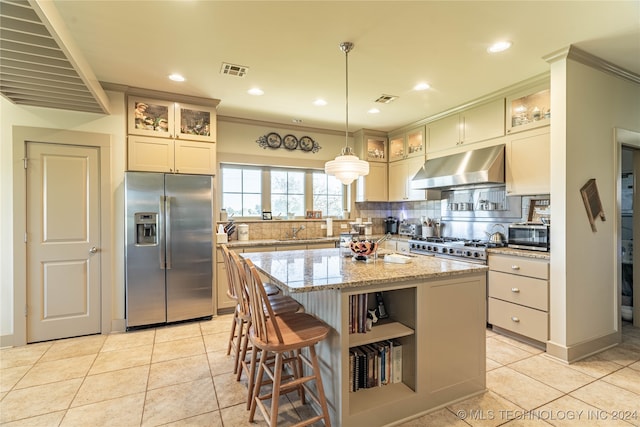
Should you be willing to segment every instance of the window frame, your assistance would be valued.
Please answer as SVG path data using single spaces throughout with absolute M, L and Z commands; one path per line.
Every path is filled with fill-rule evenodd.
M 271 207 L 271 171 L 302 171 L 305 173 L 304 194 L 304 212 L 307 210 L 313 210 L 313 173 L 321 172 L 323 169 L 305 168 L 298 168 L 282 166 L 271 166 L 229 163 L 220 162 L 220 186 L 218 202 L 221 208 L 225 208 L 222 204 L 223 196 L 223 184 L 222 179 L 223 173 L 223 169 L 227 167 L 234 168 L 261 170 L 262 189 L 261 200 L 262 211 L 272 211 L 274 219 L 277 218 L 278 212 L 274 213 Z M 343 211 L 350 211 L 349 207 L 351 186 L 343 186 L 342 201 Z M 262 220 L 261 214 L 254 216 L 234 216 L 234 219 L 249 220 Z M 303 212 L 303 215 L 294 217 L 295 220 L 306 219 Z M 287 213 L 283 212 L 279 214 L 286 219 Z M 328 216 L 332 218 L 339 218 L 339 216 Z

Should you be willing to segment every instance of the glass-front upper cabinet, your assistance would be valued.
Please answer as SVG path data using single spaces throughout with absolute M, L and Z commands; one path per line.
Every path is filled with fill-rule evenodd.
M 386 138 L 380 137 L 369 137 L 365 136 L 366 152 L 366 157 L 367 161 L 372 162 L 387 162 L 387 142 Z
M 216 142 L 216 109 L 212 106 L 204 106 L 138 97 L 131 94 L 128 98 L 128 134 L 166 138 L 182 139 L 206 142 Z
M 389 161 L 395 161 L 413 157 L 424 157 L 425 153 L 425 127 L 423 126 L 408 131 L 401 134 L 391 135 L 389 141 Z
M 389 161 L 393 161 L 400 160 L 405 158 L 405 139 L 404 134 L 389 136 Z
M 550 110 L 550 90 L 548 85 L 541 85 L 515 94 L 507 98 L 506 105 L 506 133 L 512 133 L 530 129 L 550 124 L 551 111 Z

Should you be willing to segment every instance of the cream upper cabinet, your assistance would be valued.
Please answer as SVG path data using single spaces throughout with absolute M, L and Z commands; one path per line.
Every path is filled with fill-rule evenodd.
M 356 202 L 369 201 L 388 201 L 388 191 L 387 193 L 388 182 L 387 163 L 380 163 L 370 162 L 369 166 L 370 170 L 368 175 L 359 177 L 357 181 L 356 194 Z
M 415 190 L 411 188 L 411 181 L 420 168 L 424 165 L 425 160 L 422 156 L 389 163 L 389 201 L 423 200 L 430 199 L 440 199 L 440 192 L 435 190 Z
M 506 146 L 506 163 L 505 168 L 506 190 L 509 195 L 523 195 L 550 194 L 550 130 L 548 126 L 543 128 L 515 134 L 508 139 Z
M 183 103 L 152 99 L 128 95 L 128 134 L 153 137 L 183 139 L 206 142 L 216 142 L 216 112 L 215 107 L 201 106 Z
M 505 122 L 507 134 L 528 130 L 535 128 L 549 125 L 551 116 L 550 105 L 550 90 L 548 84 L 542 84 L 513 94 L 506 99 L 506 120 Z
M 458 113 L 435 121 L 428 124 L 429 142 L 428 152 L 430 153 L 444 150 L 456 147 L 460 144 L 460 119 Z
M 391 162 L 416 157 L 420 157 L 424 158 L 425 152 L 425 144 L 426 140 L 425 135 L 425 127 L 421 126 L 399 134 L 392 134 L 389 138 L 389 161 Z
M 139 171 L 199 174 L 214 175 L 216 168 L 216 144 L 195 141 L 154 138 L 130 135 L 128 139 L 128 170 Z
M 200 106 L 183 103 L 151 99 L 129 94 L 127 119 L 128 127 L 128 170 L 177 173 L 201 174 L 214 175 L 216 171 L 216 148 L 215 144 L 216 120 L 216 112 L 214 106 Z
M 428 152 L 430 153 L 444 150 L 454 148 L 463 144 L 469 144 L 494 138 L 499 137 L 504 135 L 504 99 L 502 98 L 469 109 L 461 112 L 435 121 L 428 124 L 429 143 Z
M 370 170 L 368 175 L 358 178 L 356 185 L 356 202 L 369 201 L 387 201 L 388 196 L 387 189 L 387 181 L 388 177 L 387 168 L 388 151 L 386 134 L 379 131 L 374 131 L 362 129 L 354 133 L 354 144 L 356 153 L 360 158 L 368 161 Z

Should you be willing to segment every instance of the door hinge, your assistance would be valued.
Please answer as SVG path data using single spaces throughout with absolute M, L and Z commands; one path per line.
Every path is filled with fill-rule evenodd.
M 24 169 L 27 169 L 28 165 L 28 158 L 24 157 L 26 158 L 23 158 L 23 161 Z
M 28 305 L 25 305 L 24 312 L 25 317 L 28 316 Z
M 24 234 L 24 243 L 27 243 L 28 241 L 28 235 L 26 231 Z

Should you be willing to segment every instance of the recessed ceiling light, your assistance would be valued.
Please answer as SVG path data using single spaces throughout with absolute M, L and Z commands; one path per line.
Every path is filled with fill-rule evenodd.
M 251 88 L 248 92 L 249 94 L 257 96 L 260 96 L 264 94 L 264 93 L 265 92 L 258 88 Z
M 326 106 L 327 104 L 327 102 L 325 100 L 321 99 L 315 99 L 317 100 L 313 101 L 313 104 L 317 106 Z
M 497 42 L 490 46 L 487 50 L 490 53 L 496 53 L 504 51 L 508 49 L 513 45 L 510 41 L 499 41 L 501 42 Z
M 301 119 L 292 119 L 292 122 L 298 124 L 302 123 L 304 121 Z
M 178 74 L 171 74 L 170 76 L 169 74 L 169 79 L 173 81 L 180 82 L 184 82 L 185 80 L 185 79 L 182 75 Z
M 372 109 L 368 110 L 368 113 L 373 114 L 381 113 L 380 112 L 380 110 L 376 108 L 370 108 Z
M 417 84 L 412 88 L 417 91 L 421 91 L 426 90 L 430 88 L 430 86 L 428 83 L 422 82 Z

